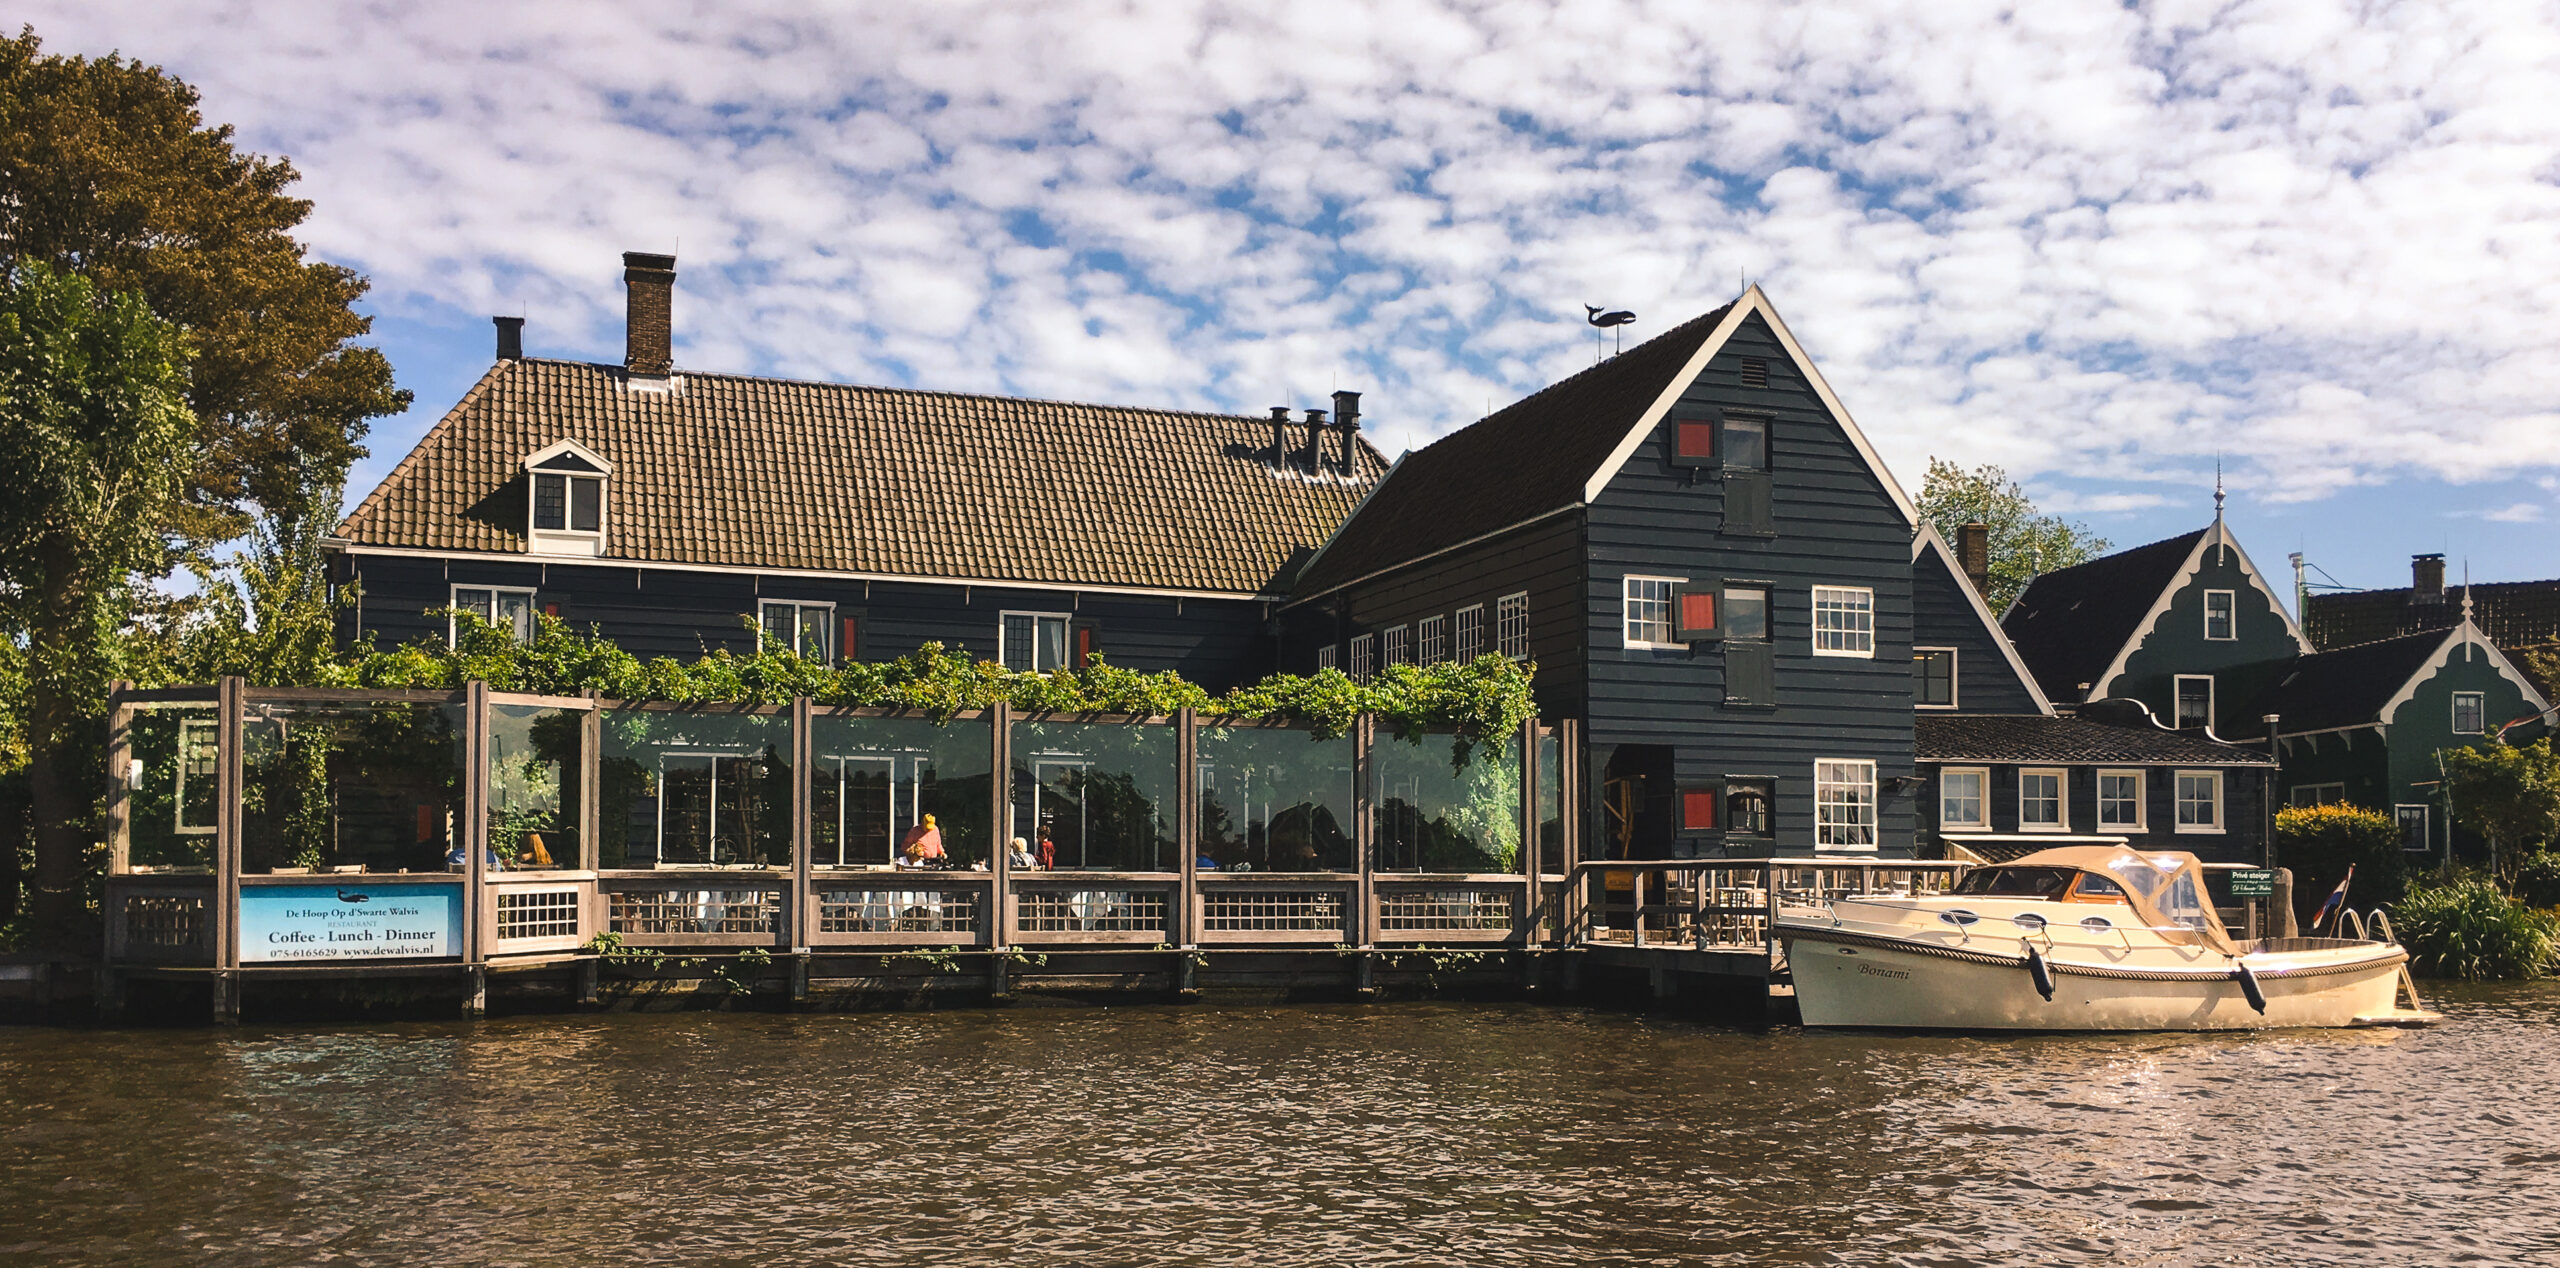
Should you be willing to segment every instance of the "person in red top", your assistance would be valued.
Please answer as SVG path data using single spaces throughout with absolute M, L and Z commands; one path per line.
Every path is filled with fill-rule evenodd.
M 927 814 L 920 824 L 909 830 L 902 842 L 898 861 L 900 866 L 910 868 L 927 868 L 941 865 L 948 860 L 934 815 Z
M 1041 829 L 1036 854 L 1040 870 L 1054 870 L 1056 865 L 1056 848 L 1049 829 L 1045 826 Z

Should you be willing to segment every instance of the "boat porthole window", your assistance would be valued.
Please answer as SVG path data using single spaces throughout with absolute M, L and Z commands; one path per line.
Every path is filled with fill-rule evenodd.
M 2016 913 L 2011 917 L 2012 923 L 2021 929 L 2032 931 L 2046 928 L 2047 922 L 2043 916 L 2030 912 Z
M 2094 932 L 2103 932 L 2113 928 L 2112 923 L 2104 917 L 2098 916 L 2089 916 L 2079 922 L 2082 928 Z
M 1968 926 L 1979 921 L 1980 917 L 1971 911 L 1960 909 L 1955 909 L 1940 913 L 1938 918 L 1943 922 L 1959 926 Z

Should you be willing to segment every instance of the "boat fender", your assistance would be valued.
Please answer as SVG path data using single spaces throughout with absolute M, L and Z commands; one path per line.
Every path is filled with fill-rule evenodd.
M 2247 1000 L 2256 1013 L 2263 1015 L 2267 1010 L 2267 1001 L 2261 986 L 2254 972 L 2244 963 L 2235 962 L 2234 978 L 2238 981 Z
M 2048 962 L 2032 944 L 2026 946 L 2026 966 L 2036 989 L 2043 999 L 2049 1002 L 2054 998 L 2056 987 Z

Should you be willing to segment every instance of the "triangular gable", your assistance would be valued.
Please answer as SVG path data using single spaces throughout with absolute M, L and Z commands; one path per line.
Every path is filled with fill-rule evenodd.
M 586 464 L 596 474 L 611 475 L 613 463 L 573 440 L 563 439 L 527 457 L 523 464 L 528 468 L 540 468 L 563 456 L 571 457 Z
M 2477 648 L 2486 653 L 2490 665 L 2498 674 L 2518 687 L 2524 699 L 2538 715 L 2552 712 L 2551 703 L 2521 671 L 2493 644 L 2467 615 L 2462 622 L 2448 631 L 2437 649 L 2407 677 L 2375 714 L 2376 729 L 2385 729 L 2397 710 L 2410 701 L 2423 683 L 2448 665 L 2457 649 L 2468 646 Z
M 2009 669 L 2018 682 L 2033 699 L 2040 714 L 2050 716 L 2056 711 L 2033 674 L 2027 669 L 2015 646 L 2005 633 L 1933 524 L 1923 519 L 1914 538 L 1912 556 L 1915 567 L 1925 558 L 1934 557 L 1966 599 L 1983 632 L 2000 650 Z
M 2160 589 L 2144 617 L 2134 627 L 2094 683 L 2089 699 L 2108 697 L 2115 679 L 2123 674 L 2129 657 L 2146 641 L 2167 613 L 2175 597 L 2203 567 L 2208 551 L 2224 547 L 2233 553 L 2247 582 L 2268 600 L 2271 610 L 2285 622 L 2286 630 L 2305 656 L 2315 651 L 2295 620 L 2227 528 L 2227 524 L 2218 517 L 2212 527 L 2199 536 L 2185 560 Z
M 1629 430 L 1600 467 L 1585 482 L 1582 501 L 1593 503 L 1655 430 L 1677 400 L 1753 313 L 1762 317 L 1787 354 L 1902 515 L 1906 525 L 1916 525 L 1919 518 L 1915 507 L 1760 288 L 1755 283 L 1730 307 L 1715 328 Z

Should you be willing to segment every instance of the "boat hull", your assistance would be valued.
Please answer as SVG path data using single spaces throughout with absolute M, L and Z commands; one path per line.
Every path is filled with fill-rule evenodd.
M 2178 969 L 2048 959 L 2054 998 L 2043 998 L 2023 955 L 1958 949 L 1782 923 L 1777 933 L 1784 942 L 1804 1025 L 1818 1027 L 2073 1031 L 2177 1031 L 2349 1026 L 2394 1014 L 2404 952 L 2393 946 L 2368 943 L 2365 950 L 2252 954 L 2242 959 L 2255 973 L 2267 1007 L 2262 1013 L 2250 1003 L 2243 983 L 2224 964 Z

